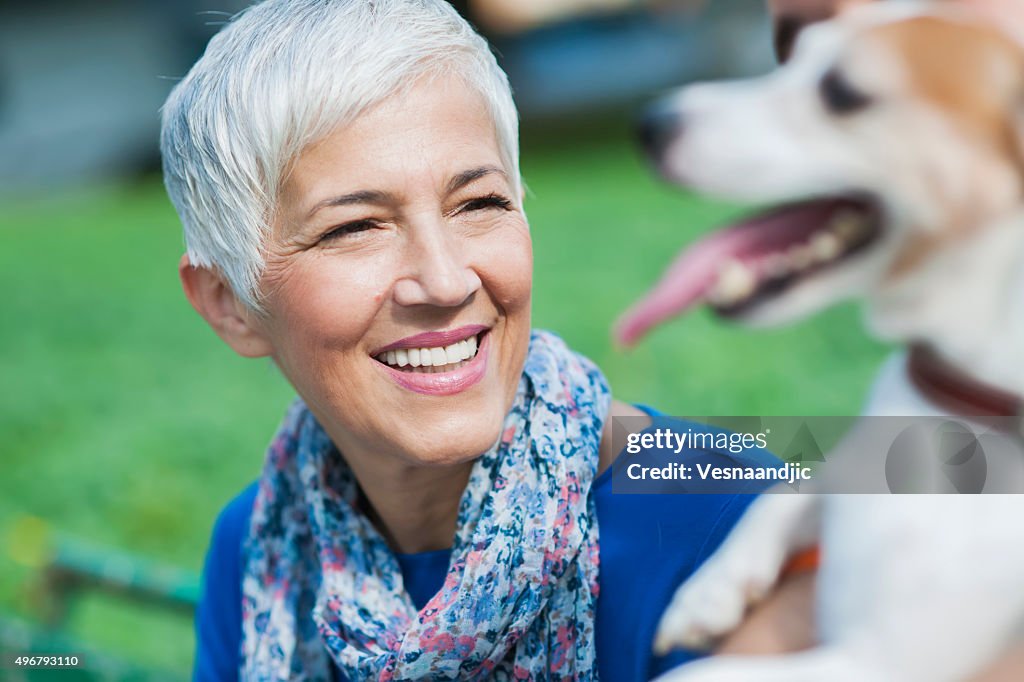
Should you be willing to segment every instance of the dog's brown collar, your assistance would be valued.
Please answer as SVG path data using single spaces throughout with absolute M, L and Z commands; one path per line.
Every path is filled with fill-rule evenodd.
M 977 418 L 994 417 L 1021 418 L 1024 413 L 1024 397 L 978 381 L 942 358 L 930 346 L 916 345 L 911 348 L 908 363 L 908 371 L 911 382 L 930 401 L 954 414 Z M 1009 420 L 997 420 L 1003 424 Z

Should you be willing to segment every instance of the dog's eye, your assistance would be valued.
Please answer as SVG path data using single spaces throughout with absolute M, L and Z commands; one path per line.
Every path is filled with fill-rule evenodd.
M 833 114 L 850 114 L 861 110 L 869 106 L 872 102 L 872 98 L 850 84 L 840 71 L 836 69 L 831 69 L 824 76 L 820 82 L 819 88 L 821 96 L 826 108 Z

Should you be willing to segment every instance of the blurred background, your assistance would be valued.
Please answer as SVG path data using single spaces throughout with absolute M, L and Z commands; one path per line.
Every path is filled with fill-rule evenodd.
M 160 184 L 157 142 L 159 108 L 176 79 L 185 73 L 212 34 L 247 3 L 234 0 L 0 1 L 0 652 L 87 652 L 88 670 L 58 675 L 60 680 L 187 679 L 193 656 L 191 613 L 209 532 L 218 509 L 259 473 L 263 451 L 292 393 L 270 363 L 237 358 L 195 315 L 180 292 L 175 268 L 183 247 L 180 226 Z M 631 121 L 640 104 L 672 86 L 695 80 L 756 74 L 772 68 L 768 23 L 760 0 L 470 0 L 456 4 L 492 41 L 511 77 L 523 118 L 523 171 L 530 190 L 527 206 L 536 243 L 535 325 L 557 331 L 606 370 L 618 398 L 648 403 L 670 414 L 852 414 L 857 409 L 885 350 L 864 337 L 855 308 L 840 308 L 793 328 L 756 334 L 727 327 L 701 312 L 663 327 L 629 354 L 613 349 L 608 331 L 614 318 L 648 286 L 683 244 L 742 210 L 685 195 L 660 183 L 646 168 L 632 141 Z M 0 679 L 50 679 L 53 675 L 0 670 Z

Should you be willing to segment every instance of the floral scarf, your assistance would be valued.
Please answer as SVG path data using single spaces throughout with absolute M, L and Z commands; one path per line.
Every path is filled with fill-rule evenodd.
M 358 487 L 353 474 L 307 407 L 296 400 L 270 447 L 244 548 L 242 680 L 330 680 L 333 663 L 351 680 L 597 680 L 594 622 L 598 582 L 598 530 L 591 486 L 598 464 L 598 448 L 610 401 L 609 386 L 598 368 L 550 333 L 534 331 L 517 393 L 497 443 L 475 461 L 459 510 L 451 558 L 443 587 L 418 613 L 405 589 L 398 561 L 383 538 L 356 506 Z

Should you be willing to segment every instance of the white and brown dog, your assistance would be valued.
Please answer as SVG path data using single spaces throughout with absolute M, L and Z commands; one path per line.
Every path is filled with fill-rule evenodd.
M 644 124 L 645 143 L 663 175 L 681 185 L 730 200 L 771 203 L 782 207 L 712 235 L 683 253 L 652 292 L 628 313 L 618 327 L 619 339 L 630 344 L 661 322 L 704 302 L 725 318 L 752 325 L 780 325 L 852 296 L 865 300 L 868 327 L 880 338 L 918 347 L 888 362 L 868 403 L 868 415 L 1021 415 L 1024 388 L 1024 49 L 1003 31 L 955 6 L 884 3 L 859 9 L 805 31 L 790 64 L 762 80 L 688 87 L 656 106 Z M 660 626 L 655 647 L 706 646 L 736 627 L 750 604 L 770 592 L 788 556 L 818 542 L 824 552 L 816 597 L 820 648 L 775 658 L 711 658 L 668 674 L 665 679 L 690 682 L 945 682 L 968 679 L 1024 634 L 1024 497 L 1013 495 L 766 495 L 756 502 L 723 546 L 676 595 Z M 1019 432 L 1004 438 L 1023 454 Z

